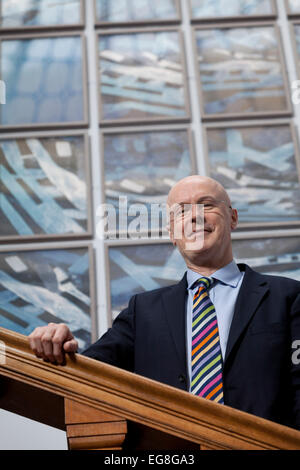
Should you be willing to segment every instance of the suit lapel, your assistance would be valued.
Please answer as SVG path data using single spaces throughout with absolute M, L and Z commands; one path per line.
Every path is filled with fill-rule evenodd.
M 164 312 L 171 336 L 172 337 L 177 357 L 181 365 L 186 371 L 186 313 L 186 288 L 187 290 L 186 273 L 181 281 L 170 289 L 165 292 L 162 298 Z
M 248 325 L 262 300 L 268 291 L 267 283 L 261 276 L 246 265 L 239 265 L 240 269 L 245 270 L 244 277 L 237 300 L 231 325 L 225 355 L 224 368 L 234 348 L 242 334 Z

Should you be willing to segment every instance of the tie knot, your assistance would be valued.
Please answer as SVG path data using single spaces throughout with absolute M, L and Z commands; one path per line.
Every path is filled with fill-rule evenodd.
M 202 286 L 206 289 L 204 290 L 208 290 L 211 286 L 214 280 L 212 278 L 206 277 L 201 277 L 193 284 L 193 288 L 196 287 L 200 287 Z

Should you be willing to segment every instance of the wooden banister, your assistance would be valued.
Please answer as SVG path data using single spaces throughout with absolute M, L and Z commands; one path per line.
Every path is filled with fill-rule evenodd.
M 66 356 L 66 365 L 53 365 L 35 357 L 29 346 L 28 337 L 0 328 L 0 407 L 67 431 L 69 449 L 119 449 L 127 445 L 133 445 L 138 449 L 165 448 L 188 449 L 300 449 L 300 432 L 291 428 L 277 424 L 223 405 L 219 405 L 177 389 L 77 354 Z M 127 427 L 134 433 L 138 429 L 134 439 L 130 438 L 130 432 L 126 437 Z

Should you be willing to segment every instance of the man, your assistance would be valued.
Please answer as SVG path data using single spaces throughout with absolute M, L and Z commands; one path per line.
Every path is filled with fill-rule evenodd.
M 119 314 L 112 327 L 105 335 L 83 353 L 88 356 L 204 397 L 277 422 L 300 429 L 300 366 L 292 362 L 292 345 L 295 340 L 300 340 L 300 282 L 286 278 L 259 274 L 244 264 L 237 266 L 233 260 L 231 240 L 231 232 L 236 228 L 238 220 L 237 211 L 231 207 L 229 197 L 221 185 L 210 178 L 194 175 L 181 180 L 171 190 L 168 197 L 168 206 L 173 208 L 170 219 L 170 238 L 180 251 L 187 265 L 187 272 L 178 284 L 133 296 L 127 308 Z M 36 329 L 29 337 L 30 344 L 37 356 L 55 362 L 62 363 L 64 353 L 77 351 L 77 343 L 66 325 L 51 324 L 45 327 Z M 204 207 L 204 213 L 199 216 L 197 207 Z

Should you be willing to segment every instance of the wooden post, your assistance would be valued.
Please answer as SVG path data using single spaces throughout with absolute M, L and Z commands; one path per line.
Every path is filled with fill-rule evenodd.
M 125 438 L 127 430 L 127 424 L 126 420 L 69 399 L 65 399 L 65 421 L 69 450 L 121 450 L 123 442 Z

